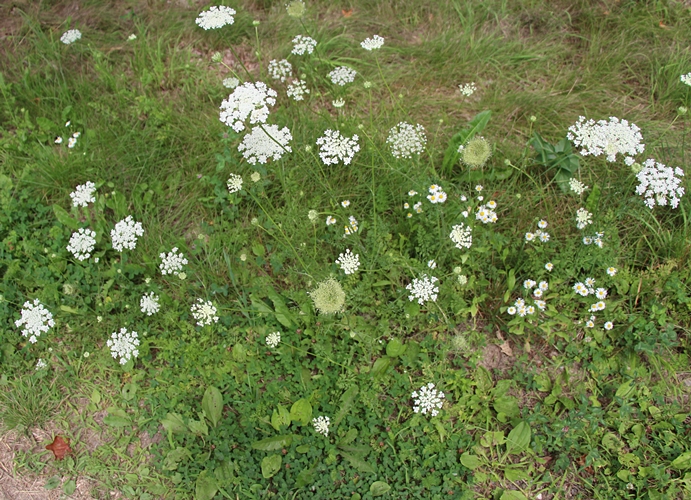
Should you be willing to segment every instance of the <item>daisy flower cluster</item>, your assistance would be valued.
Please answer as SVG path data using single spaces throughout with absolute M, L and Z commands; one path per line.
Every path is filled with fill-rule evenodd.
M 328 226 L 336 224 L 337 220 L 332 216 L 327 216 L 326 221 L 327 228 Z
M 480 220 L 483 224 L 494 223 L 498 220 L 497 215 L 495 211 L 497 204 L 494 200 L 491 200 L 487 203 L 479 206 L 476 212 L 476 220 Z
M 160 310 L 159 298 L 154 292 L 150 292 L 142 296 L 140 300 L 140 308 L 141 312 L 147 314 L 148 317 L 156 313 Z
M 262 82 L 247 82 L 237 87 L 229 96 L 228 99 L 223 100 L 220 107 L 220 121 L 232 128 L 236 132 L 240 132 L 245 129 L 244 121 L 249 118 L 250 124 L 265 123 L 269 114 L 269 106 L 275 105 L 277 93 Z
M 462 223 L 452 227 L 452 230 L 449 236 L 452 241 L 458 249 L 469 248 L 472 246 L 472 228 Z
M 137 237 L 144 235 L 144 231 L 140 222 L 135 222 L 130 214 L 124 219 L 118 222 L 113 230 L 111 230 L 112 245 L 115 250 L 121 252 L 126 248 L 130 250 L 136 249 Z
M 159 256 L 162 260 L 160 267 L 162 275 L 173 275 L 178 276 L 182 270 L 184 265 L 188 264 L 188 261 L 181 252 L 178 252 L 178 248 L 174 247 L 169 253 L 162 252 Z
M 234 16 L 237 12 L 230 7 L 224 6 L 213 6 L 207 11 L 202 11 L 196 19 L 196 24 L 205 30 L 222 28 L 227 25 L 232 25 L 234 22 Z
M 447 194 L 443 190 L 441 186 L 433 184 L 428 188 L 429 194 L 427 198 L 432 204 L 443 203 L 447 200 Z
M 538 229 L 534 232 L 529 232 L 531 231 L 525 233 L 525 241 L 527 242 L 538 241 L 542 243 L 547 243 L 550 239 L 550 234 L 543 230 L 548 227 L 548 223 L 544 220 L 540 220 L 538 223 Z
M 67 146 L 69 149 L 73 149 L 76 145 L 79 137 L 80 137 L 81 133 L 78 131 L 73 133 L 71 137 L 69 137 Z M 62 137 L 57 137 L 55 141 L 56 144 L 60 144 L 64 141 Z
M 328 436 L 329 429 L 330 423 L 330 418 L 327 416 L 319 416 L 313 419 L 312 422 L 316 432 L 325 436 Z
M 379 49 L 383 46 L 384 42 L 384 38 L 378 35 L 375 35 L 371 38 L 366 38 L 361 44 L 362 48 L 369 51 Z
M 76 186 L 75 191 L 69 194 L 72 200 L 73 207 L 87 207 L 89 203 L 95 202 L 95 198 L 94 194 L 96 190 L 95 184 L 88 180 L 85 184 Z
M 197 324 L 199 326 L 211 325 L 213 323 L 217 323 L 219 319 L 217 315 L 217 310 L 213 305 L 211 301 L 205 301 L 199 297 L 196 303 L 191 306 L 191 313 Z
M 334 85 L 344 86 L 348 83 L 352 83 L 357 73 L 355 70 L 346 66 L 340 66 L 328 73 L 328 76 Z
M 317 44 L 316 40 L 308 36 L 298 35 L 292 39 L 293 47 L 291 53 L 297 55 L 312 54 Z
M 443 392 L 436 389 L 434 384 L 430 382 L 426 385 L 422 386 L 418 391 L 414 391 L 411 395 L 413 399 L 413 411 L 424 415 L 429 413 L 433 416 L 437 416 L 439 412 L 438 410 L 442 408 L 445 395 Z
M 350 249 L 346 249 L 344 253 L 339 254 L 339 258 L 334 262 L 339 265 L 346 275 L 354 274 L 359 269 L 360 263 L 358 254 L 353 254 Z
M 80 228 L 78 232 L 73 232 L 68 245 L 67 250 L 73 254 L 76 259 L 83 261 L 90 257 L 96 243 L 96 238 L 95 240 L 96 232 L 89 229 Z
M 574 178 L 570 178 L 569 181 L 569 186 L 571 191 L 578 195 L 580 195 L 584 193 L 588 188 L 588 186 L 587 186 L 580 181 Z
M 615 162 L 617 154 L 625 155 L 625 163 L 630 166 L 634 161 L 633 156 L 642 153 L 645 147 L 639 127 L 625 120 L 621 120 L 615 117 L 610 117 L 609 121 L 601 120 L 597 122 L 591 119 L 586 121 L 585 117 L 580 116 L 578 121 L 568 129 L 567 137 L 576 146 L 582 148 L 580 152 L 583 156 L 590 155 L 597 156 L 605 154 L 609 162 Z
M 308 87 L 306 81 L 300 79 L 298 80 L 294 80 L 287 86 L 286 93 L 289 97 L 296 101 L 300 101 L 304 100 L 304 95 L 311 93 Z
M 358 143 L 359 138 L 357 134 L 350 138 L 344 137 L 340 132 L 336 130 L 327 129 L 322 137 L 318 138 L 316 144 L 321 147 L 319 154 L 325 165 L 337 164 L 342 161 L 345 165 L 350 165 L 355 153 L 359 151 L 360 147 Z
M 412 205 L 412 212 L 407 212 L 407 218 L 411 218 L 413 215 L 413 211 L 419 214 L 423 212 L 422 205 L 422 201 L 417 201 Z M 408 197 L 413 197 L 418 195 L 418 192 L 414 190 L 410 190 L 408 193 Z M 409 202 L 405 202 L 403 206 L 404 210 L 410 210 L 411 206 Z
M 138 357 L 139 352 L 137 348 L 140 344 L 137 331 L 128 332 L 126 328 L 121 328 L 119 332 L 115 332 L 111 334 L 111 338 L 107 342 L 107 346 L 110 347 L 112 357 L 115 359 L 120 358 L 118 362 L 122 365 L 126 364 L 130 359 Z
M 266 345 L 271 348 L 276 348 L 279 344 L 281 340 L 281 333 L 277 331 L 276 332 L 270 333 L 265 339 Z
M 349 222 L 348 224 L 344 226 L 344 237 L 348 235 L 353 234 L 358 231 L 359 225 L 358 227 L 358 222 L 355 218 L 353 215 L 349 216 Z
M 292 65 L 286 59 L 280 60 L 274 60 L 269 61 L 268 72 L 272 79 L 276 80 L 280 80 L 281 82 L 285 82 L 287 78 L 292 75 Z
M 17 328 L 23 327 L 22 331 L 22 335 L 28 338 L 32 344 L 36 343 L 41 334 L 46 332 L 55 325 L 52 313 L 46 309 L 39 299 L 35 299 L 33 303 L 29 301 L 24 302 L 21 312 L 21 319 L 14 321 Z
M 413 154 L 419 154 L 423 152 L 427 141 L 424 127 L 419 124 L 414 126 L 406 122 L 400 122 L 390 130 L 386 142 L 390 145 L 392 154 L 396 158 L 411 158 Z
M 67 45 L 71 44 L 81 39 L 82 35 L 81 31 L 77 29 L 71 29 L 62 34 L 61 39 L 60 37 L 61 42 Z
M 603 248 L 603 242 L 604 232 L 597 232 L 593 237 L 587 236 L 582 239 L 584 245 L 589 245 L 593 244 L 600 248 Z
M 254 127 L 250 133 L 244 136 L 243 141 L 238 146 L 238 151 L 242 153 L 244 158 L 251 164 L 265 164 L 270 157 L 275 161 L 280 160 L 284 152 L 292 152 L 291 148 L 288 144 L 292 139 L 292 135 L 290 131 L 286 126 L 280 129 L 275 125 L 267 125 L 262 127 L 258 126 Z
M 511 315 L 517 315 L 521 317 L 535 314 L 536 308 L 544 311 L 546 307 L 546 301 L 544 300 L 544 296 L 549 288 L 548 282 L 542 280 L 539 284 L 535 281 L 531 279 L 526 279 L 523 284 L 524 289 L 531 291 L 534 305 L 527 305 L 524 299 L 519 298 L 515 301 L 514 305 L 507 308 L 507 313 Z
M 681 186 L 682 178 L 685 175 L 682 169 L 678 167 L 674 168 L 665 166 L 664 164 L 656 162 L 652 159 L 648 159 L 643 163 L 643 168 L 636 176 L 640 184 L 636 188 L 636 193 L 644 197 L 646 206 L 652 209 L 655 205 L 664 206 L 669 205 L 673 208 L 677 208 L 681 197 L 685 193 L 685 189 Z
M 405 287 L 411 294 L 407 297 L 411 302 L 415 300 L 421 305 L 423 305 L 428 301 L 436 302 L 439 290 L 438 286 L 434 284 L 439 281 L 435 276 L 429 277 L 425 274 L 423 274 L 420 279 L 416 278 Z

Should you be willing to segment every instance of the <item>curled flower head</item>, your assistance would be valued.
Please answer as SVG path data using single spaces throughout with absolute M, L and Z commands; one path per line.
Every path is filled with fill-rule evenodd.
M 464 146 L 461 152 L 461 162 L 471 169 L 481 169 L 487 162 L 492 154 L 492 148 L 489 142 L 484 137 L 476 136 L 469 140 Z
M 315 309 L 321 314 L 326 315 L 338 313 L 343 311 L 345 302 L 345 293 L 339 282 L 332 278 L 328 278 L 327 280 L 320 282 L 314 290 L 308 292 L 313 301 Z

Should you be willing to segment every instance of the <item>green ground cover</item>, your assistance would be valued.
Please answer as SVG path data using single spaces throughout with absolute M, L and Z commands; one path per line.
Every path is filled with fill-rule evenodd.
M 15 479 L 38 478 L 47 495 L 87 498 L 297 498 L 676 499 L 691 496 L 689 328 L 691 324 L 689 199 L 685 140 L 691 96 L 691 7 L 680 1 L 410 0 L 305 3 L 266 0 L 226 2 L 234 11 L 223 27 L 208 29 L 210 4 L 187 1 L 17 1 L 1 6 L 3 44 L 0 51 L 0 424 L 14 451 L 5 467 Z M 71 450 L 59 460 L 46 447 L 57 436 L 68 438 Z M 86 183 L 93 183 L 93 199 L 76 206 Z M 299 34 L 317 42 L 312 52 L 293 39 Z

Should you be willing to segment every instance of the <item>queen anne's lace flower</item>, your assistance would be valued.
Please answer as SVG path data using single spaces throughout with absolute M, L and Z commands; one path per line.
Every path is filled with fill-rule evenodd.
M 82 38 L 82 33 L 77 29 L 73 29 L 65 32 L 60 38 L 61 42 L 67 45 L 71 44 L 78 40 Z
M 135 222 L 131 215 L 116 224 L 114 229 L 111 231 L 112 245 L 115 250 L 122 252 L 125 248 L 132 250 L 136 247 L 137 237 L 143 235 L 144 231 L 140 222 Z
M 383 46 L 384 42 L 384 38 L 378 35 L 375 35 L 371 38 L 366 38 L 361 44 L 362 48 L 369 51 L 379 49 Z
M 359 258 L 359 254 L 353 254 L 350 249 L 346 249 L 344 253 L 339 254 L 339 258 L 335 261 L 340 267 L 346 275 L 354 274 L 358 269 L 360 265 Z
M 163 275 L 171 274 L 177 276 L 182 270 L 184 265 L 188 264 L 188 261 L 181 252 L 177 253 L 179 248 L 175 247 L 168 253 L 163 252 L 159 255 L 162 261 L 159 267 Z
M 281 340 L 281 333 L 277 331 L 276 332 L 270 333 L 265 339 L 265 341 L 268 347 L 272 348 L 276 348 L 279 344 Z
M 346 66 L 340 66 L 331 71 L 328 75 L 333 83 L 340 86 L 344 86 L 348 83 L 352 83 L 357 73 L 355 70 Z
M 39 358 L 35 366 L 35 370 L 38 371 L 46 368 L 47 367 L 47 363 L 41 358 Z
M 601 120 L 597 122 L 591 119 L 587 121 L 582 115 L 577 122 L 568 129 L 567 138 L 577 146 L 582 148 L 580 152 L 583 156 L 588 155 L 598 156 L 604 153 L 607 157 L 607 161 L 614 162 L 617 154 L 625 155 L 625 161 L 629 165 L 634 161 L 632 157 L 644 151 L 645 145 L 641 143 L 643 139 L 639 129 L 636 125 L 625 120 L 621 120 L 615 117 L 610 117 L 609 121 Z
M 287 95 L 296 101 L 300 101 L 304 100 L 305 94 L 309 94 L 310 92 L 306 85 L 306 81 L 302 80 L 293 80 L 291 84 L 289 84 L 286 90 Z
M 405 287 L 411 294 L 407 297 L 411 302 L 415 300 L 421 305 L 428 301 L 436 302 L 439 290 L 439 288 L 435 284 L 438 280 L 435 276 L 429 277 L 425 273 L 420 278 L 412 279 L 414 280 Z
M 580 195 L 588 189 L 588 187 L 578 180 L 574 178 L 570 178 L 572 179 L 569 179 L 569 186 L 572 192 L 573 192 L 578 195 Z
M 294 45 L 293 49 L 291 53 L 297 55 L 312 54 L 317 44 L 316 40 L 308 36 L 298 35 L 291 41 Z
M 576 216 L 577 228 L 580 230 L 584 229 L 588 225 L 592 223 L 592 213 L 588 212 L 585 208 L 579 208 L 577 211 Z
M 691 71 L 690 73 L 683 75 L 681 75 L 680 79 L 682 83 L 691 86 Z
M 213 323 L 217 323 L 219 319 L 217 315 L 217 310 L 213 305 L 211 301 L 205 301 L 199 297 L 196 303 L 191 306 L 191 312 L 193 317 L 196 321 L 197 326 L 211 325 Z
M 320 282 L 314 290 L 308 293 L 312 299 L 315 307 L 320 313 L 325 315 L 338 313 L 343 311 L 345 300 L 345 293 L 341 285 L 333 277 L 321 282 Z
M 160 310 L 159 298 L 154 292 L 150 292 L 142 296 L 140 300 L 140 306 L 141 312 L 146 314 L 150 316 L 156 313 Z
M 262 127 L 258 126 L 254 127 L 251 132 L 244 137 L 242 142 L 238 147 L 238 151 L 242 153 L 244 158 L 251 164 L 265 164 L 270 157 L 277 162 L 285 152 L 292 152 L 291 147 L 287 144 L 292 140 L 292 136 L 287 126 L 279 130 L 278 126 L 274 125 L 266 125 Z
M 476 86 L 474 82 L 470 83 L 465 84 L 461 84 L 460 83 L 459 88 L 462 94 L 463 95 L 467 97 L 471 96 L 476 90 Z
M 292 65 L 286 59 L 280 60 L 274 60 L 269 61 L 268 72 L 272 79 L 276 80 L 280 80 L 281 82 L 285 82 L 287 77 L 290 77 L 292 74 Z
M 140 344 L 138 337 L 138 333 L 136 331 L 128 332 L 126 328 L 121 328 L 119 332 L 115 332 L 111 334 L 111 338 L 107 342 L 107 346 L 110 347 L 112 357 L 115 359 L 120 358 L 118 362 L 122 365 L 126 364 L 130 359 L 138 357 L 139 352 L 137 348 Z
M 38 338 L 42 333 L 46 333 L 49 329 L 55 325 L 52 315 L 37 298 L 33 302 L 27 301 L 24 303 L 20 319 L 15 321 L 15 326 L 19 328 L 23 326 L 22 335 L 28 338 L 31 343 L 36 343 Z
M 208 11 L 204 11 L 200 13 L 196 20 L 196 24 L 205 30 L 221 28 L 226 25 L 232 25 L 234 22 L 234 16 L 237 12 L 230 7 L 224 6 L 212 6 Z
M 313 419 L 312 422 L 316 432 L 325 435 L 323 436 L 328 436 L 329 428 L 330 424 L 330 420 L 328 416 L 320 416 Z
M 227 187 L 230 193 L 236 193 L 242 189 L 243 181 L 242 177 L 240 175 L 231 173 L 227 182 Z
M 357 134 L 350 138 L 344 137 L 339 131 L 328 129 L 323 136 L 317 139 L 316 143 L 320 148 L 320 156 L 325 165 L 337 164 L 342 161 L 346 165 L 350 164 L 356 152 L 360 150 L 358 143 L 359 138 Z
M 227 77 L 229 78 L 225 78 L 222 82 L 223 86 L 230 89 L 235 89 L 239 84 L 239 79 L 238 79 L 234 77 Z
M 83 207 L 87 207 L 89 203 L 95 202 L 95 198 L 94 194 L 96 190 L 95 184 L 89 181 L 84 184 L 76 186 L 75 191 L 70 194 L 74 207 L 82 206 Z
M 397 158 L 411 158 L 413 154 L 419 154 L 423 152 L 427 141 L 424 127 L 419 124 L 414 126 L 405 122 L 401 122 L 389 131 L 389 135 L 386 142 L 390 145 L 393 156 Z
M 668 167 L 651 159 L 644 161 L 643 168 L 636 176 L 640 184 L 636 188 L 636 193 L 644 197 L 646 206 L 652 209 L 656 204 L 660 206 L 665 206 L 669 204 L 672 208 L 677 208 L 681 197 L 685 193 L 685 189 L 681 185 L 681 177 L 685 176 L 683 170 L 678 167 L 676 168 Z
M 439 411 L 438 410 L 442 408 L 445 397 L 444 393 L 435 389 L 435 385 L 429 382 L 426 386 L 422 386 L 420 390 L 412 392 L 413 404 L 414 404 L 413 411 L 416 413 L 422 413 L 423 415 L 429 413 L 433 416 L 438 415 Z
M 67 250 L 73 254 L 75 258 L 81 261 L 88 259 L 95 246 L 96 242 L 95 238 L 96 234 L 94 231 L 84 228 L 80 228 L 78 232 L 73 232 L 68 245 Z
M 458 249 L 470 248 L 472 244 L 472 228 L 462 223 L 453 226 L 452 230 L 449 236 L 450 238 Z
M 250 124 L 265 123 L 269 114 L 269 106 L 275 105 L 277 93 L 262 82 L 246 82 L 236 88 L 220 106 L 220 121 L 231 127 L 236 132 L 240 132 L 245 129 L 244 121 L 249 118 Z

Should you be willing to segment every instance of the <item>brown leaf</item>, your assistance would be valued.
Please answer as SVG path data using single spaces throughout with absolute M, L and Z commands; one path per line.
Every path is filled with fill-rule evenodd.
M 46 449 L 52 451 L 56 460 L 62 460 L 65 456 L 73 451 L 69 445 L 69 438 L 64 438 L 58 435 L 54 439 L 52 443 L 46 446 Z
M 513 352 L 508 342 L 504 342 L 499 346 L 502 352 L 506 355 L 510 357 L 514 356 L 513 355 Z
M 352 8 L 348 10 L 344 9 L 342 9 L 342 13 L 343 17 L 347 18 L 351 17 L 353 13 L 353 9 Z

